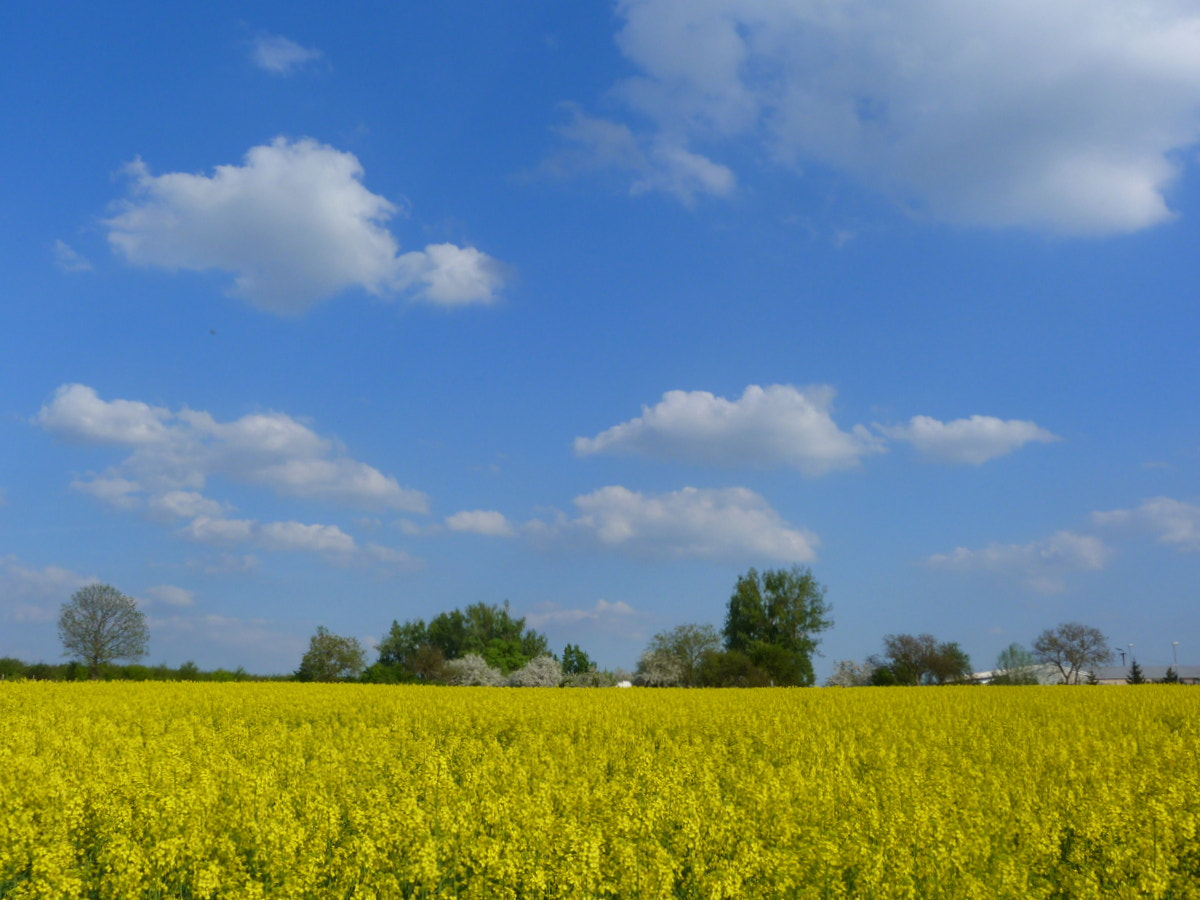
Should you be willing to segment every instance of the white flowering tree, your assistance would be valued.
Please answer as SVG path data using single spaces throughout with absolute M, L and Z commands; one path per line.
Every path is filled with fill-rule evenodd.
M 489 666 L 482 656 L 478 654 L 470 653 L 460 658 L 447 662 L 445 668 L 447 680 L 450 684 L 464 686 L 499 686 L 505 684 L 505 679 L 499 669 Z
M 563 672 L 560 663 L 550 655 L 542 655 L 531 660 L 524 666 L 510 674 L 508 681 L 509 686 L 516 687 L 558 687 L 563 681 Z

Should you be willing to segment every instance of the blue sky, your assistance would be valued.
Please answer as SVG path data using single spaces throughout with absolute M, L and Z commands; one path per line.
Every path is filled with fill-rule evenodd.
M 1146 662 L 1197 661 L 1200 510 L 1196 287 L 1200 212 L 1200 4 L 1178 1 L 1061 0 L 987 5 L 759 0 L 393 4 L 236 3 L 107 5 L 15 0 L 0 27 L 1 182 L 0 655 L 57 660 L 57 609 L 79 585 L 98 578 L 139 599 L 151 623 L 150 661 L 291 671 L 317 625 L 371 642 L 397 620 L 505 598 L 559 649 L 578 642 L 606 667 L 632 667 L 650 635 L 685 621 L 719 624 L 736 577 L 747 569 L 810 564 L 834 609 L 817 671 L 876 652 L 885 633 L 931 631 L 988 669 L 1000 649 L 1068 619 L 1095 625 Z

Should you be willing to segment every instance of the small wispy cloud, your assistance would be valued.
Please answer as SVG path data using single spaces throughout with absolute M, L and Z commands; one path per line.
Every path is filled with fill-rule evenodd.
M 930 556 L 926 562 L 933 568 L 952 571 L 993 573 L 1019 580 L 1031 589 L 1040 593 L 1058 593 L 1065 589 L 1065 576 L 1075 572 L 1104 569 L 1112 552 L 1096 537 L 1061 530 L 1047 539 L 1023 544 L 990 544 L 981 549 L 956 548 L 953 552 Z
M 936 461 L 958 464 L 977 465 L 1012 452 L 1031 442 L 1051 443 L 1062 439 L 1031 421 L 1015 420 L 1002 420 L 993 416 L 973 415 L 949 422 L 942 422 L 928 416 L 915 416 L 905 426 L 875 426 L 880 433 L 893 440 L 908 442 L 921 454 Z
M 256 66 L 273 74 L 284 76 L 290 75 L 307 65 L 322 58 L 324 54 L 317 48 L 305 47 L 282 35 L 262 34 L 254 40 L 251 50 L 251 58 Z
M 1103 526 L 1122 526 L 1154 534 L 1157 540 L 1186 552 L 1200 552 L 1200 506 L 1166 497 L 1155 497 L 1144 501 L 1136 508 L 1096 512 L 1092 514 L 1093 522 Z
M 94 271 L 92 263 L 63 240 L 56 240 L 53 247 L 54 260 L 57 267 L 63 271 L 73 273 Z

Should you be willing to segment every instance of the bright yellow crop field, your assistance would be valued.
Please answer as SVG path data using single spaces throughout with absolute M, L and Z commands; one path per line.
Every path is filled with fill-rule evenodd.
M 1200 690 L 1171 686 L 1088 688 L 954 688 L 744 691 L 491 689 L 279 684 L 103 684 L 0 683 L 0 896 L 7 898 L 158 898 L 625 897 L 940 897 L 945 898 L 1200 897 Z

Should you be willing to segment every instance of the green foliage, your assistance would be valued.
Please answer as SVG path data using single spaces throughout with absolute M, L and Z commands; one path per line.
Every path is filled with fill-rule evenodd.
M 323 626 L 319 626 L 310 640 L 309 648 L 303 657 L 295 678 L 301 681 L 315 681 L 326 682 L 359 679 L 365 667 L 365 654 L 357 638 L 339 636 L 330 632 Z
M 1131 662 L 1130 672 L 1126 679 L 1126 683 L 1132 685 L 1138 685 L 1147 683 L 1147 680 L 1144 676 L 1143 670 L 1135 658 L 1134 658 Z
M 607 671 L 600 671 L 593 667 L 585 672 L 565 675 L 561 683 L 562 687 L 580 688 L 595 687 L 614 687 L 619 679 L 614 673 Z
M 1174 667 L 1168 667 L 1168 668 L 1163 678 L 1160 683 L 1167 684 L 1175 684 L 1182 683 L 1178 673 Z
M 756 665 L 749 655 L 737 650 L 709 650 L 704 654 L 699 667 L 699 685 L 706 687 L 764 687 L 771 685 L 771 675 L 765 670 Z
M 531 660 L 550 652 L 546 636 L 525 627 L 525 618 L 513 618 L 506 600 L 503 606 L 480 603 L 438 614 L 428 624 L 419 619 L 401 623 L 393 621 L 390 631 L 379 644 L 379 665 L 393 670 L 387 677 L 378 671 L 371 677 L 386 677 L 395 681 L 439 681 L 445 677 L 444 663 L 473 654 L 478 655 L 490 666 L 506 674 L 521 668 Z
M 1035 685 L 1039 683 L 1034 655 L 1017 643 L 1012 643 L 998 655 L 994 675 L 991 681 L 992 685 Z
M 825 590 L 807 567 L 794 566 L 790 569 L 767 570 L 760 574 L 753 568 L 739 578 L 729 602 L 723 630 L 725 649 L 743 652 L 760 668 L 768 672 L 773 683 L 785 685 L 811 685 L 814 680 L 811 658 L 819 642 L 819 634 L 833 625 L 825 598 Z
M 135 600 L 107 584 L 93 583 L 77 590 L 61 608 L 58 623 L 58 629 L 65 656 L 76 658 L 88 666 L 91 679 L 99 679 L 101 667 L 117 659 L 138 659 L 145 655 L 149 637 L 144 614 L 138 608 Z
M 643 655 L 643 660 L 655 668 L 654 681 L 669 680 L 680 686 L 690 687 L 699 685 L 699 668 L 704 654 L 720 648 L 720 639 L 712 625 L 683 624 L 653 636 Z M 639 662 L 639 673 L 644 669 L 643 665 Z
M 563 674 L 567 676 L 586 673 L 594 669 L 595 665 L 586 652 L 576 645 L 568 643 L 563 650 L 562 661 Z
M 907 634 L 891 634 L 884 637 L 884 653 L 881 658 L 875 657 L 870 661 L 874 668 L 872 683 L 882 685 L 940 685 L 965 682 L 972 672 L 969 658 L 956 642 L 939 642 L 931 634 L 923 633 L 915 636 Z
M 241 666 L 232 671 L 221 669 L 206 671 L 200 670 L 194 662 L 188 661 L 176 669 L 163 664 L 148 666 L 136 664 L 122 665 L 105 664 L 99 668 L 99 680 L 109 681 L 260 681 L 281 679 L 283 676 L 251 676 Z M 27 664 L 20 660 L 11 659 L 0 660 L 0 677 L 18 678 L 49 681 L 81 681 L 90 679 L 90 671 L 86 666 L 76 661 L 60 664 L 33 663 Z

